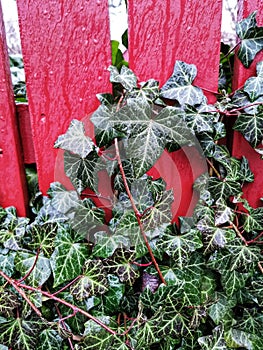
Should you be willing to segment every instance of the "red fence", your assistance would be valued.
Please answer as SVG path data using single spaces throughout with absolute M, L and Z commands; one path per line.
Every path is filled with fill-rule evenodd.
M 58 151 L 53 148 L 54 142 L 60 134 L 65 132 L 72 118 L 80 119 L 92 112 L 98 105 L 96 93 L 110 91 L 109 76 L 107 69 L 111 62 L 110 34 L 108 14 L 108 0 L 87 1 L 83 0 L 47 1 L 33 0 L 17 0 L 23 53 L 27 83 L 28 107 L 18 106 L 16 115 L 12 92 L 2 15 L 0 10 L 0 29 L 1 41 L 0 46 L 0 168 L 0 206 L 16 205 L 20 215 L 26 215 L 27 195 L 23 164 L 36 162 L 38 171 L 40 189 L 45 193 L 54 178 L 54 167 Z M 219 55 L 220 49 L 222 1 L 196 0 L 187 0 L 161 1 L 129 0 L 129 56 L 130 66 L 142 82 L 149 78 L 154 78 L 162 84 L 170 75 L 177 59 L 197 65 L 198 73 L 195 84 L 207 90 L 217 91 Z M 263 170 L 263 164 L 259 165 L 259 155 L 251 149 L 241 136 L 236 134 L 233 143 L 233 154 L 237 156 L 246 155 L 253 170 L 256 174 L 255 181 L 246 191 L 252 205 L 257 205 L 257 199 L 263 196 L 260 180 L 260 174 Z M 259 0 L 239 0 L 239 19 L 246 17 L 254 10 L 258 10 L 258 24 L 263 25 L 263 2 Z M 255 62 L 249 69 L 245 69 L 236 61 L 234 86 L 242 86 L 247 77 L 255 74 Z M 185 192 L 191 191 L 192 183 L 184 179 Z M 207 97 L 213 102 L 213 94 Z M 258 55 L 257 60 L 262 59 L 262 55 Z M 89 127 L 92 134 L 92 126 L 90 122 Z M 179 151 L 177 157 L 181 157 Z

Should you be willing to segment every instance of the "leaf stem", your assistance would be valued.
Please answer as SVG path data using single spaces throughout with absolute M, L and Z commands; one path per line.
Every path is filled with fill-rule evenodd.
M 252 244 L 255 243 L 259 244 L 261 242 L 257 242 L 259 238 L 261 238 L 263 236 L 263 232 L 261 232 L 258 236 L 253 239 L 249 241 L 247 241 L 248 244 Z
M 83 276 L 81 275 L 78 276 L 73 280 L 70 282 L 65 286 L 59 290 L 54 293 L 50 294 L 53 296 L 54 296 L 62 292 L 72 285 L 73 284 L 79 279 Z
M 119 167 L 123 180 L 125 188 L 126 191 L 132 206 L 134 213 L 135 213 L 141 234 L 145 242 L 148 251 L 150 255 L 151 259 L 162 282 L 162 283 L 166 285 L 166 282 L 164 278 L 157 262 L 154 256 L 149 243 L 146 235 L 144 231 L 143 225 L 141 221 L 141 215 L 137 208 L 130 190 L 127 181 L 125 173 L 123 167 L 120 155 L 117 138 L 115 138 L 114 143 L 115 141 L 115 145 L 116 155 Z
M 20 282 L 14 280 L 7 276 L 4 272 L 0 270 L 0 274 L 7 282 L 13 286 L 16 290 L 26 301 L 30 306 L 36 313 L 38 316 L 42 317 L 42 315 L 41 313 L 32 302 L 26 295 L 24 291 L 20 288 Z M 35 288 L 34 287 L 34 291 L 40 292 L 39 291 L 39 290 Z M 21 284 L 21 287 L 25 286 L 22 284 Z
M 37 251 L 37 253 L 33 264 L 31 268 L 30 269 L 23 278 L 19 280 L 19 284 L 20 283 L 25 280 L 25 279 L 29 277 L 29 276 L 32 272 L 35 267 L 39 257 L 40 252 L 40 248 L 38 248 Z
M 206 159 L 206 160 L 210 166 L 211 168 L 217 176 L 219 180 L 220 179 L 221 180 L 222 179 L 221 176 L 211 161 L 207 158 Z M 213 175 L 211 174 L 210 174 L 211 176 Z
M 248 246 L 248 242 L 246 240 L 242 235 L 235 224 L 232 222 L 230 222 L 230 223 L 237 234 L 239 236 L 246 246 Z

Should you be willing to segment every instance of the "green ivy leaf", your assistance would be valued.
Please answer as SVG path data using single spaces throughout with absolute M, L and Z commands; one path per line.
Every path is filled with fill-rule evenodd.
M 60 212 L 64 214 L 71 212 L 73 208 L 77 206 L 79 201 L 79 197 L 76 191 L 72 190 L 73 191 L 68 191 L 63 185 L 58 182 L 53 182 L 55 183 L 51 183 L 48 193 L 50 195 L 51 199 L 51 205 L 55 208 Z
M 257 77 L 252 77 L 246 80 L 244 87 L 244 91 L 248 94 L 250 99 L 252 102 L 256 100 L 259 96 L 263 95 L 263 61 L 259 62 L 258 62 L 256 67 L 257 73 Z M 263 47 L 263 30 L 262 32 L 262 49 Z
M 243 227 L 246 232 L 252 232 L 256 230 L 263 230 L 263 208 L 261 207 L 255 209 L 250 207 L 248 207 L 249 211 L 249 214 L 245 215 L 243 215 L 243 218 L 244 222 Z
M 63 340 L 55 330 L 51 329 L 44 329 L 39 335 L 39 346 L 37 346 L 37 350 L 60 350 L 62 345 L 62 342 Z
M 54 145 L 55 148 L 60 148 L 71 152 L 78 155 L 83 158 L 84 158 L 91 152 L 95 150 L 95 145 L 93 141 L 89 137 L 85 135 L 85 131 L 83 123 L 79 121 L 74 119 L 71 123 L 66 133 L 62 135 L 60 135 Z
M 134 281 L 139 277 L 139 271 L 134 268 L 131 261 L 135 260 L 135 253 L 133 252 L 125 251 L 121 249 L 118 249 L 115 253 L 113 257 L 110 259 L 105 260 L 105 265 L 108 271 L 112 274 L 116 274 L 119 278 L 121 282 L 124 282 L 130 285 L 133 285 Z
M 224 272 L 221 276 L 221 282 L 227 296 L 231 298 L 237 291 L 243 288 L 244 288 L 246 282 L 249 276 L 248 274 L 241 273 L 237 271 L 233 270 L 235 271 L 224 271 Z
M 12 292 L 9 290 L 5 290 L 3 286 L 0 286 L 0 313 L 1 315 L 7 317 L 5 318 L 10 318 L 14 317 L 15 313 L 15 309 L 19 308 L 21 303 L 18 299 L 17 295 Z
M 209 186 L 208 188 L 215 200 L 218 200 L 222 201 L 226 200 L 230 197 L 228 196 L 233 196 L 237 195 L 241 193 L 241 188 L 239 183 L 235 181 L 225 179 L 223 180 L 213 177 L 211 177 L 209 181 Z
M 110 275 L 107 276 L 108 280 L 108 291 L 104 294 L 103 299 L 104 303 L 103 306 L 107 314 L 112 314 L 116 313 L 116 310 L 120 304 L 124 294 L 125 290 L 125 286 L 122 282 L 121 284 L 117 276 L 108 274 Z
M 128 248 L 129 244 L 129 240 L 125 237 L 122 235 L 108 233 L 103 231 L 100 231 L 95 233 L 95 245 L 92 252 L 93 256 L 104 258 L 107 258 L 113 255 L 117 248 L 121 248 L 124 247 Z
M 224 333 L 222 328 L 218 326 L 213 330 L 213 334 L 211 335 L 205 336 L 198 338 L 198 342 L 200 345 L 202 349 L 211 350 L 227 350 L 228 348 L 224 339 Z
M 217 205 L 215 212 L 215 226 L 219 226 L 226 223 L 231 222 L 233 221 L 234 215 L 235 215 L 233 210 L 229 207 L 227 205 L 225 201 L 220 201 L 220 200 L 216 202 L 216 206 Z
M 141 82 L 141 87 L 139 89 L 135 88 L 130 93 L 129 91 L 128 98 L 136 98 L 143 99 L 149 102 L 150 103 L 156 100 L 159 96 L 159 84 L 156 80 L 152 79 L 151 79 L 146 82 L 142 83 Z
M 256 11 L 255 11 L 236 25 L 236 30 L 237 34 L 241 40 L 241 45 L 238 51 L 238 56 L 241 61 L 246 68 L 248 68 L 252 62 L 257 53 L 263 49 L 263 27 L 258 27 L 256 20 Z
M 37 342 L 36 339 L 37 332 L 36 331 L 36 323 L 30 322 L 31 321 L 26 321 L 20 318 L 15 318 L 17 319 L 12 319 L 5 322 L 0 323 L 0 341 L 3 345 L 7 345 L 8 347 L 21 350 L 30 350 L 34 349 Z
M 1 254 L 0 252 L 1 269 L 4 273 L 10 277 L 11 277 L 14 271 L 14 264 L 16 253 L 11 251 L 5 252 L 4 250 L 0 250 Z M 2 278 L 2 276 L 0 279 L 1 282 Z
M 40 225 L 32 223 L 28 228 L 28 232 L 31 234 L 32 240 L 29 244 L 29 247 L 34 250 L 41 249 L 41 250 L 46 257 L 49 258 L 52 253 L 54 249 L 54 242 L 58 226 L 57 227 L 57 223 L 48 223 L 50 222 Z
M 225 337 L 226 343 L 229 348 L 236 348 L 253 349 L 258 350 L 262 349 L 263 345 L 263 341 L 261 337 L 259 337 L 255 334 L 250 334 L 246 332 L 233 328 L 231 329 L 225 333 Z
M 54 287 L 55 287 L 66 281 L 70 280 L 81 274 L 83 265 L 88 256 L 88 250 L 85 244 L 79 243 L 75 243 L 72 237 L 68 231 L 64 228 L 59 228 L 55 241 L 55 249 L 50 259 L 51 267 L 53 272 L 54 278 Z
M 242 133 L 245 138 L 252 146 L 252 147 L 256 147 L 262 139 L 263 137 L 263 106 L 259 105 L 254 113 L 252 114 L 241 113 L 238 117 L 234 126 L 234 129 Z
M 51 274 L 50 261 L 40 253 L 38 257 L 37 256 L 37 261 L 31 273 L 27 278 L 30 284 L 34 287 L 39 287 L 43 285 L 47 281 Z M 15 264 L 16 270 L 20 272 L 22 277 L 28 273 L 32 268 L 36 260 L 36 254 L 29 253 L 21 251 L 17 253 L 15 260 Z
M 215 301 L 208 309 L 208 313 L 209 315 L 216 325 L 219 325 L 225 319 L 227 314 L 231 313 L 231 309 L 236 306 L 236 300 L 233 298 L 228 298 L 225 294 L 216 292 L 214 297 Z
M 197 70 L 195 65 L 186 63 L 181 61 L 176 61 L 176 62 L 172 76 L 169 79 L 164 85 L 161 90 L 161 96 L 169 99 L 176 100 L 182 105 L 188 104 L 192 106 L 201 104 L 206 102 L 206 99 L 201 89 L 192 85 L 192 83 L 195 78 L 197 74 Z
M 189 128 L 191 128 L 195 133 L 199 134 L 205 132 L 211 133 L 214 131 L 214 127 L 215 117 L 214 114 L 204 111 L 199 107 L 196 108 L 190 105 L 186 105 L 184 108 L 185 114 L 185 120 Z M 216 117 L 217 120 L 219 118 L 217 117 Z
M 79 202 L 79 203 L 74 212 L 74 217 L 71 219 L 72 227 L 77 232 L 81 235 L 88 237 L 89 231 L 91 229 L 97 226 L 101 226 L 104 222 L 104 212 L 103 210 L 96 207 L 92 200 L 86 198 L 83 201 Z
M 107 69 L 110 71 L 110 81 L 114 83 L 120 83 L 125 89 L 129 91 L 137 87 L 137 78 L 135 74 L 130 69 L 125 66 L 122 66 L 122 67 L 119 74 L 119 72 L 117 68 L 113 66 L 111 66 Z
M 70 289 L 71 293 L 75 298 L 79 300 L 83 300 L 91 296 L 99 294 L 103 294 L 108 291 L 107 284 L 108 284 L 104 267 L 100 260 L 86 260 L 84 265 L 82 277 L 72 285 Z
M 253 182 L 254 180 L 254 175 L 251 170 L 249 166 L 248 160 L 243 156 L 241 162 L 240 171 L 239 173 L 241 181 L 248 182 Z

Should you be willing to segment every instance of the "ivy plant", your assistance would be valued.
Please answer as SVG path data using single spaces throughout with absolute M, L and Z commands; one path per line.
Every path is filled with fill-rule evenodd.
M 198 70 L 194 65 L 176 60 L 173 74 L 160 89 L 158 82 L 152 79 L 139 85 L 136 75 L 126 66 L 109 68 L 111 81 L 114 86 L 114 94 L 98 94 L 100 105 L 91 118 L 95 128 L 95 140 L 89 137 L 82 121 L 73 120 L 65 134 L 59 136 L 54 147 L 64 150 L 64 165 L 66 174 L 72 182 L 72 189 L 67 189 L 59 182 L 51 184 L 48 197 L 38 197 L 35 201 L 33 220 L 17 217 L 15 208 L 0 208 L 0 348 L 4 350 L 56 349 L 133 350 L 242 349 L 263 349 L 263 268 L 262 263 L 263 207 L 252 208 L 242 196 L 242 187 L 255 179 L 245 156 L 239 159 L 232 156 L 222 141 L 226 135 L 225 122 L 228 118 L 236 117 L 234 128 L 243 134 L 253 147 L 258 147 L 262 140 L 263 106 L 262 62 L 257 63 L 257 76 L 248 79 L 243 88 L 233 94 L 219 93 L 216 105 L 209 105 L 203 91 L 193 84 Z M 199 198 L 192 216 L 173 219 L 172 206 L 174 195 L 161 177 L 153 177 L 149 171 L 164 152 L 174 152 L 183 147 L 198 147 L 208 166 L 208 170 L 195 180 L 194 189 L 199 192 Z M 239 57 L 247 67 L 262 46 L 261 27 L 257 27 L 254 13 L 237 26 L 241 42 Z M 105 184 L 110 184 L 110 195 L 101 194 L 101 175 L 106 176 Z

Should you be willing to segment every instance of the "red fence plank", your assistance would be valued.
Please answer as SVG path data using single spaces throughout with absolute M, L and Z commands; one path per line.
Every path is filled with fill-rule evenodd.
M 69 125 L 70 120 L 74 118 L 80 119 L 95 109 L 98 104 L 95 93 L 110 91 L 107 68 L 111 61 L 109 25 L 108 14 L 108 4 L 107 0 L 88 1 L 84 0 L 75 1 L 71 0 L 60 1 L 48 0 L 17 0 L 20 25 L 22 46 L 27 84 L 27 90 L 32 128 L 32 132 L 39 179 L 40 189 L 45 193 L 54 178 L 54 166 L 58 150 L 53 150 L 53 145 L 59 134 L 64 133 Z
M 142 81 L 150 78 L 154 78 L 162 84 L 168 79 L 172 72 L 176 60 L 181 60 L 186 62 L 195 64 L 198 69 L 198 75 L 195 81 L 195 84 L 210 90 L 217 91 L 218 81 L 218 68 L 220 49 L 221 29 L 222 1 L 178 0 L 177 1 L 129 0 L 129 53 L 130 65 Z
M 18 104 L 16 105 L 17 117 L 20 131 L 22 147 L 23 149 L 24 163 L 27 164 L 31 164 L 35 163 L 35 159 L 34 146 L 32 136 L 32 132 L 29 113 L 28 106 L 27 104 Z
M 233 141 L 232 154 L 240 159 L 243 155 L 249 160 L 249 164 L 255 176 L 255 181 L 252 183 L 245 186 L 244 191 L 244 195 L 252 206 L 256 207 L 262 205 L 260 200 L 263 196 L 262 176 L 263 170 L 263 163 L 261 159 L 259 154 L 253 150 L 253 149 L 243 137 L 239 132 L 235 132 Z M 263 51 L 256 56 L 254 61 L 248 69 L 245 68 L 240 61 L 236 59 L 235 64 L 234 77 L 233 84 L 234 90 L 242 87 L 247 79 L 251 76 L 256 76 L 256 63 L 263 59 Z M 240 0 L 239 4 L 238 21 L 246 17 L 254 11 L 257 10 L 257 19 L 258 25 L 263 26 L 263 4 L 262 0 Z
M 176 59 L 195 64 L 198 70 L 198 75 L 194 82 L 197 86 L 217 92 L 218 84 L 218 68 L 220 51 L 221 27 L 222 1 L 179 0 L 175 1 L 129 0 L 129 50 L 130 66 L 142 82 L 152 77 L 159 81 L 161 85 L 168 79 L 172 72 Z M 174 186 L 175 201 L 173 205 L 173 213 L 177 215 L 191 215 L 194 201 L 194 195 L 192 190 L 193 180 L 208 169 L 199 156 L 189 158 L 189 148 L 172 153 L 172 157 L 177 171 L 172 172 L 163 168 L 162 175 L 170 188 Z M 208 95 L 210 102 L 214 101 L 214 95 Z M 159 164 L 163 163 L 161 158 Z
M 23 165 L 20 142 L 18 133 L 17 122 L 15 116 L 15 108 L 10 73 L 9 61 L 7 52 L 5 32 L 2 14 L 2 9 L 0 3 L 0 186 L 0 205 L 4 207 L 12 205 L 16 206 L 19 215 L 24 216 L 26 215 L 25 203 L 27 202 L 27 196 L 25 176 Z

